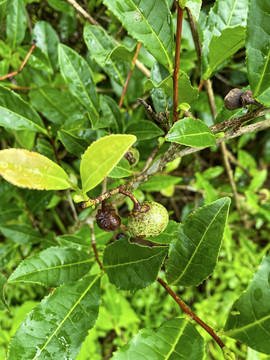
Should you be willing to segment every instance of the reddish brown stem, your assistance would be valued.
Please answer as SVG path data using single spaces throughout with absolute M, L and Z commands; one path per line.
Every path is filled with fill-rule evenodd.
M 127 196 L 133 201 L 135 210 L 139 210 L 141 209 L 141 205 L 134 195 L 125 190 L 125 189 L 124 185 L 120 185 L 116 188 L 114 188 L 105 192 L 101 195 L 93 199 L 88 198 L 90 199 L 89 200 L 85 202 L 85 206 L 87 206 L 87 202 L 91 203 L 92 205 L 96 205 L 102 202 L 102 206 L 105 205 L 105 200 L 110 198 L 115 195 L 120 193 L 126 196 Z
M 8 74 L 1 77 L 0 76 L 0 81 L 5 79 L 16 75 L 20 73 L 25 65 L 29 58 L 36 46 L 37 45 L 33 44 L 30 49 L 22 63 L 19 69 L 18 70 Z
M 133 58 L 133 65 L 129 72 L 129 73 L 125 82 L 124 88 L 119 103 L 119 107 L 120 109 L 123 103 L 126 92 L 132 75 L 134 68 L 135 63 L 137 59 L 141 45 L 140 41 L 137 46 L 136 52 Z
M 172 290 L 162 279 L 158 277 L 157 280 L 172 297 L 182 309 L 185 313 L 194 319 L 202 328 L 208 332 L 211 337 L 215 340 L 220 347 L 221 348 L 222 348 L 226 345 L 221 341 L 220 337 L 215 334 L 214 330 L 205 323 L 196 315 L 191 311 L 188 307 Z
M 204 78 L 199 85 L 198 90 L 199 92 L 201 90 L 204 85 L 206 81 Z
M 184 9 L 183 9 L 179 6 L 178 2 L 176 2 L 177 10 L 177 22 L 176 39 L 175 60 L 175 64 L 173 76 L 173 122 L 179 121 L 178 120 L 178 114 L 177 110 L 178 102 L 178 89 L 179 73 L 180 57 L 181 39 L 182 29 L 183 15 Z
M 101 270 L 103 270 L 103 266 L 100 260 L 99 261 L 98 253 L 96 245 L 95 235 L 94 231 L 94 227 L 93 223 L 88 224 L 90 225 L 91 232 L 92 238 L 92 246 L 95 256 L 95 258 L 98 263 Z

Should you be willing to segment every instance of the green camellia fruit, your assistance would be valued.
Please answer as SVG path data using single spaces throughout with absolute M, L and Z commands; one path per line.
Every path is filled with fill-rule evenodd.
M 163 232 L 166 227 L 168 223 L 169 217 L 166 208 L 162 205 L 156 202 L 150 202 L 150 201 L 142 204 L 141 210 L 133 210 L 130 214 L 128 218 L 128 224 L 127 226 L 130 233 L 133 237 L 153 237 L 158 235 Z

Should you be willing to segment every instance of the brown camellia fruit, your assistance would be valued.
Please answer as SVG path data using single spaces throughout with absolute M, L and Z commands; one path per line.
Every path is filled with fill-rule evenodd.
M 121 224 L 121 220 L 119 216 L 116 214 L 114 209 L 113 209 L 109 206 L 104 206 L 102 209 L 98 210 L 98 212 L 96 216 L 96 219 L 98 227 L 107 232 L 114 231 L 119 228 Z
M 168 223 L 169 218 L 168 213 L 165 207 L 159 203 L 155 202 L 148 201 L 143 203 L 140 210 L 134 209 L 130 214 L 128 218 L 128 223 L 127 227 L 130 233 L 134 237 L 153 237 L 158 235 L 163 232 L 166 227 Z

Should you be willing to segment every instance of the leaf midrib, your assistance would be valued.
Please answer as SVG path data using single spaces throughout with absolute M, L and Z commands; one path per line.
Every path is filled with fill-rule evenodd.
M 4 107 L 0 105 L 0 109 L 2 109 L 9 112 L 13 114 L 17 117 L 21 117 L 26 123 L 30 123 L 31 124 L 42 132 L 43 134 L 47 135 L 47 131 L 38 124 L 36 123 L 32 120 L 6 107 Z M 26 129 L 30 131 L 32 130 L 28 129 Z M 32 131 L 34 131 L 33 129 Z
M 174 350 L 175 352 L 175 348 L 185 329 L 188 324 L 188 322 L 189 321 L 185 320 L 185 323 L 181 329 L 181 330 L 178 335 L 169 352 L 165 358 L 164 359 L 164 360 L 168 360 L 170 356 L 173 352 Z
M 114 268 L 123 266 L 127 266 L 132 264 L 136 264 L 142 262 L 149 261 L 153 258 L 159 256 L 162 252 L 162 251 L 161 251 L 149 257 L 141 259 L 135 261 L 131 261 L 126 263 L 121 263 L 114 265 L 104 265 L 104 269 L 109 268 Z M 164 252 L 165 252 L 164 250 L 163 253 Z
M 100 276 L 99 273 L 83 293 L 73 306 L 69 311 L 68 313 L 57 327 L 40 350 L 37 354 L 33 359 L 34 360 L 36 360 L 45 349 L 46 347 L 52 339 L 56 334 L 61 327 L 64 322 L 68 319 L 70 315 L 81 301 L 86 294 L 96 281 L 99 277 Z
M 90 97 L 88 92 L 85 87 L 79 75 L 75 69 L 66 52 L 63 48 L 61 48 L 63 51 L 65 55 L 67 63 L 69 63 L 73 71 L 73 72 L 81 85 L 81 86 L 85 93 L 87 97 L 87 98 L 92 106 L 93 109 L 96 116 L 98 117 L 99 115 L 92 101 L 91 97 Z M 76 93 L 76 98 L 85 106 L 85 104 L 83 104 L 80 98 L 77 95 Z M 84 63 L 86 63 L 85 67 L 86 65 L 89 69 L 88 65 L 82 57 Z
M 28 276 L 32 274 L 39 273 L 46 271 L 54 270 L 56 269 L 68 267 L 71 267 L 79 265 L 90 262 L 92 261 L 89 259 L 86 260 L 80 261 L 72 263 L 60 265 L 49 267 L 42 269 L 36 269 L 33 271 L 22 274 L 14 278 L 16 279 L 12 280 L 14 279 L 9 280 L 9 282 L 17 282 L 17 280 L 26 276 Z M 37 260 L 39 260 L 38 258 Z
M 223 208 L 226 204 L 226 201 L 221 208 L 220 206 L 220 208 L 218 212 L 217 212 L 208 226 L 205 230 L 205 231 L 201 239 L 196 247 L 196 248 L 186 266 L 180 275 L 171 285 L 173 285 L 179 282 L 180 280 L 185 274 L 188 268 L 192 262 L 193 259 L 197 253 L 200 246 L 206 235 L 212 224 Z

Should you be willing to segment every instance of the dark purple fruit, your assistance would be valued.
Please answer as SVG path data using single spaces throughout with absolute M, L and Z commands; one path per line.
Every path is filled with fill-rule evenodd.
M 104 206 L 102 209 L 98 210 L 98 212 L 96 216 L 96 219 L 98 227 L 107 232 L 115 231 L 116 230 L 120 227 L 121 223 L 121 221 L 120 217 L 116 214 L 114 209 L 113 209 L 109 206 Z

